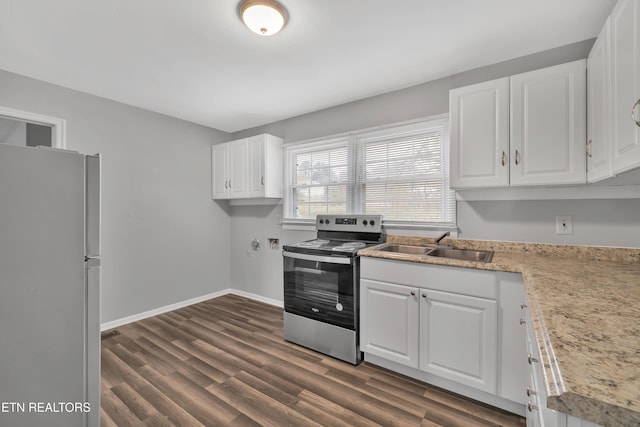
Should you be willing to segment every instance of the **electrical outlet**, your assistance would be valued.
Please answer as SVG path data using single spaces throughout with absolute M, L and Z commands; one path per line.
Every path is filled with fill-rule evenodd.
M 556 216 L 556 234 L 573 235 L 572 216 Z

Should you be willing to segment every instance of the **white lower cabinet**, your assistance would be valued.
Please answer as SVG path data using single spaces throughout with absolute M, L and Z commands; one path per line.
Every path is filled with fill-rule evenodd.
M 534 333 L 530 316 L 526 305 L 523 305 L 523 319 L 526 325 L 526 339 L 528 354 L 527 358 L 528 364 L 528 384 L 526 390 L 528 401 L 527 405 L 526 420 L 527 427 L 601 427 L 603 426 L 556 411 L 547 407 L 547 402 L 546 389 L 542 369 L 542 362 Z
M 403 365 L 415 368 L 419 367 L 418 351 L 419 329 L 419 315 L 418 296 L 419 289 L 377 281 L 361 279 L 361 288 L 361 350 L 367 353 L 379 356 Z
M 525 295 L 520 274 L 487 271 L 363 257 L 361 261 L 360 343 L 366 359 L 382 366 L 490 404 L 524 415 L 527 382 L 525 332 L 520 323 L 520 306 Z
M 419 369 L 490 393 L 496 393 L 497 385 L 497 336 L 498 332 L 497 301 L 426 289 L 420 289 L 420 336 Z

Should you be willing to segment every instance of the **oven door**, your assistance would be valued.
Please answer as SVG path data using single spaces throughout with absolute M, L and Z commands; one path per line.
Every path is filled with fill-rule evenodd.
M 284 301 L 285 311 L 295 314 L 352 330 L 356 330 L 357 303 L 356 276 L 356 258 L 314 255 L 284 251 Z

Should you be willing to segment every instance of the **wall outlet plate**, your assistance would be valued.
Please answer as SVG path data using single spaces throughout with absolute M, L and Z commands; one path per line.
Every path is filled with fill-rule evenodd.
M 267 238 L 268 243 L 271 250 L 275 250 L 279 249 L 279 239 L 277 238 Z
M 573 235 L 572 216 L 556 216 L 556 234 L 569 235 Z

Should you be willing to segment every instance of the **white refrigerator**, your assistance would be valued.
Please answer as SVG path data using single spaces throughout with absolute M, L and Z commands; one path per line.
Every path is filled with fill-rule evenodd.
M 100 270 L 100 155 L 87 156 L 70 151 L 45 148 L 22 147 L 0 144 L 0 426 L 22 427 L 55 426 L 98 426 L 100 415 L 100 318 L 99 314 Z

